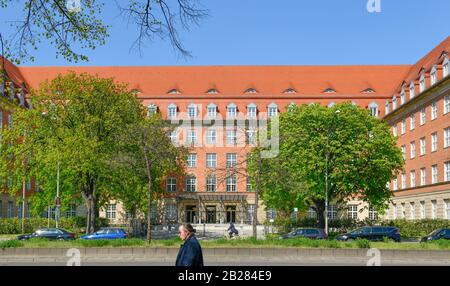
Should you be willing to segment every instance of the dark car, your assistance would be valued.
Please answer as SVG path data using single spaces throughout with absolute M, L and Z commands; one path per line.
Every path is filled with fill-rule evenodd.
M 346 241 L 358 239 L 358 238 L 365 239 L 372 241 L 382 241 L 384 238 L 391 239 L 397 242 L 400 242 L 401 238 L 399 230 L 397 227 L 375 226 L 369 227 L 363 227 L 352 231 L 348 233 L 341 234 L 336 237 L 337 240 Z
M 300 228 L 284 235 L 280 236 L 280 239 L 284 239 L 298 237 L 304 237 L 312 239 L 325 239 L 328 237 L 323 229 L 313 228 Z
M 75 233 L 71 233 L 63 229 L 57 228 L 43 228 L 35 231 L 34 233 L 30 234 L 26 234 L 17 236 L 18 241 L 19 240 L 26 240 L 32 238 L 43 238 L 51 240 L 74 240 L 76 237 Z
M 124 229 L 120 228 L 101 228 L 101 229 L 91 234 L 87 235 L 81 236 L 81 239 L 91 240 L 102 239 L 124 239 L 128 237 L 128 234 Z
M 450 230 L 449 228 L 445 229 L 444 228 L 440 228 L 435 230 L 428 235 L 422 238 L 421 241 L 421 242 L 425 242 L 430 241 L 443 239 L 450 240 Z

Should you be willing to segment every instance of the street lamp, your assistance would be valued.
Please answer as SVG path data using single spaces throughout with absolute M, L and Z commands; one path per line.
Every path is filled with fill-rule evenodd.
M 326 161 L 325 180 L 325 209 L 324 213 L 325 217 L 325 232 L 328 236 L 328 167 L 329 149 L 329 145 L 330 129 L 328 129 L 327 132 L 326 152 Z M 340 109 L 336 110 L 334 114 L 336 114 L 340 113 Z

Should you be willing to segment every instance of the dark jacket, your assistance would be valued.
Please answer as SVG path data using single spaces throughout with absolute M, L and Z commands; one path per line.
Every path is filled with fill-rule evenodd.
M 201 247 L 198 241 L 194 235 L 192 235 L 181 245 L 176 261 L 176 266 L 186 266 L 199 267 L 203 267 L 203 256 Z

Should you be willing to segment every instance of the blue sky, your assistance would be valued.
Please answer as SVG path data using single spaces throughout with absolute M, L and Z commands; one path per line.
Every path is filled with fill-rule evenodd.
M 381 0 L 381 13 L 369 13 L 366 8 L 367 0 L 227 0 L 200 0 L 204 7 L 209 9 L 210 15 L 199 27 L 192 27 L 189 32 L 180 30 L 180 36 L 186 48 L 192 52 L 193 58 L 181 59 L 168 43 L 160 40 L 148 43 L 142 55 L 129 49 L 137 34 L 135 29 L 120 18 L 114 1 L 107 1 L 104 13 L 104 21 L 113 26 L 110 30 L 110 36 L 106 45 L 86 53 L 91 60 L 86 63 L 80 63 L 76 65 L 327 65 L 350 64 L 411 64 L 418 60 L 450 34 L 450 0 Z M 24 65 L 74 65 L 61 58 L 56 59 L 55 51 L 45 42 L 35 54 L 36 60 Z M 0 26 L 4 35 L 12 32 L 4 23 L 19 17 L 20 13 L 8 9 L 8 13 L 0 10 Z

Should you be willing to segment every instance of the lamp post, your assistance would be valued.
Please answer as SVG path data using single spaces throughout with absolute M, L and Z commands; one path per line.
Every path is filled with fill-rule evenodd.
M 325 180 L 325 208 L 324 212 L 325 220 L 325 232 L 328 236 L 328 170 L 329 150 L 329 140 L 331 131 L 328 128 L 327 133 L 326 152 L 326 157 Z M 336 110 L 334 114 L 336 114 L 340 113 L 340 109 Z
M 60 164 L 58 160 L 57 167 L 57 191 L 55 203 L 56 203 L 56 212 L 55 216 L 56 228 L 60 227 L 59 226 L 60 207 L 61 205 L 59 194 L 59 185 L 60 167 L 59 169 Z

